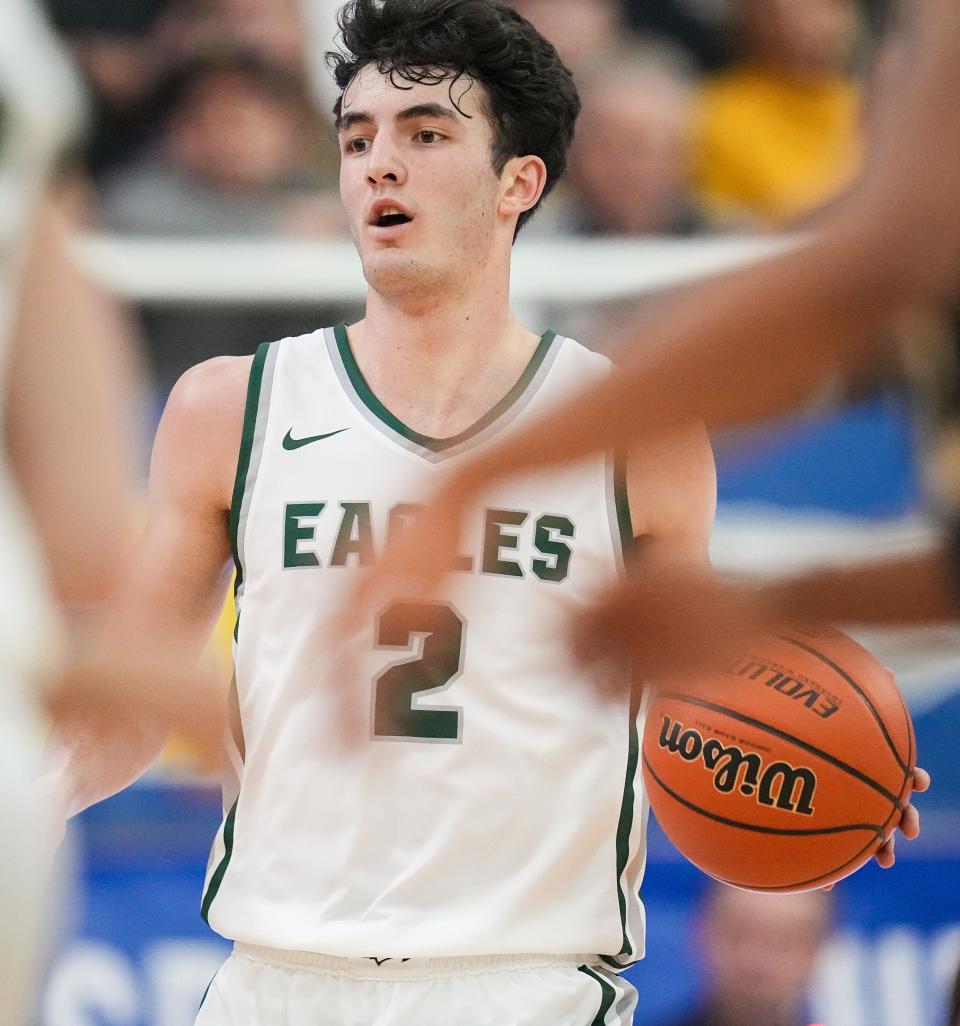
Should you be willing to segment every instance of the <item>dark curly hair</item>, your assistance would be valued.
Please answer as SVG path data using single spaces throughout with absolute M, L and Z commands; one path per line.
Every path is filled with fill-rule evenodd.
M 362 69 L 371 63 L 395 82 L 436 84 L 449 80 L 451 102 L 463 113 L 452 96 L 455 83 L 464 76 L 484 86 L 482 105 L 493 129 L 492 167 L 498 176 L 513 156 L 539 155 L 547 167 L 547 182 L 541 202 L 564 174 L 581 102 L 571 73 L 552 46 L 531 24 L 502 0 L 349 0 L 338 15 L 344 50 L 327 52 L 326 60 L 342 93 Z M 517 231 L 532 217 L 540 203 L 520 216 Z M 342 107 L 342 94 L 333 110 L 339 120 Z

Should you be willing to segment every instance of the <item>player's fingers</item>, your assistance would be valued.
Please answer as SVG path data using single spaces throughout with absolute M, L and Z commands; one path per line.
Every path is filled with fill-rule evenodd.
M 931 784 L 931 777 L 929 773 L 918 766 L 914 771 L 913 788 L 913 792 L 922 793 L 928 790 Z
M 909 840 L 914 840 L 920 834 L 920 818 L 919 811 L 912 805 L 908 805 L 905 809 L 899 827 L 900 832 Z
M 896 859 L 895 852 L 895 834 L 891 836 L 878 851 L 875 857 L 879 865 L 884 869 L 890 869 L 894 864 Z

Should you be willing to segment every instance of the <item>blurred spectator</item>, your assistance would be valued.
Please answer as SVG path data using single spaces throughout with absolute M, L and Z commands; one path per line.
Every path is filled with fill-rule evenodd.
M 102 217 L 108 229 L 139 235 L 227 237 L 328 234 L 345 230 L 336 186 L 336 150 L 324 137 L 301 73 L 271 64 L 251 53 L 227 49 L 194 59 L 176 73 L 169 95 L 169 106 L 155 145 L 132 165 L 111 175 L 101 190 Z M 168 305 L 143 311 L 146 338 L 158 392 L 162 397 L 187 367 L 216 355 L 251 353 L 263 339 L 312 331 L 318 322 L 318 311 Z
M 165 69 L 165 55 L 154 43 L 152 32 L 168 5 L 168 0 L 68 0 L 45 0 L 52 23 L 64 39 L 87 86 L 91 123 L 80 159 L 87 171 L 95 177 L 132 158 L 149 138 L 155 113 L 155 88 Z
M 539 32 L 553 44 L 564 61 L 578 75 L 596 66 L 605 64 L 614 56 L 629 35 L 624 22 L 623 10 L 618 0 L 512 0 L 512 6 L 535 26 Z
M 699 1010 L 672 1026 L 804 1026 L 810 1020 L 803 1017 L 805 999 L 817 958 L 828 935 L 831 922 L 832 897 L 822 890 L 793 894 L 761 894 L 714 883 L 708 892 L 701 922 L 700 942 L 707 975 L 706 989 Z
M 781 225 L 799 217 L 836 194 L 856 173 L 860 157 L 858 123 L 859 89 L 847 71 L 857 41 L 858 9 L 854 0 L 740 0 L 736 20 L 740 52 L 737 62 L 727 71 L 706 81 L 701 98 L 698 138 L 698 180 L 707 199 L 717 211 L 746 210 L 772 225 Z
M 322 190 L 334 182 L 331 158 L 327 158 L 328 177 L 324 177 L 323 143 L 319 118 L 308 100 L 303 78 L 247 52 L 226 50 L 195 59 L 176 74 L 168 113 L 157 144 L 135 163 L 113 174 L 103 185 L 101 207 L 106 226 L 121 232 L 158 235 L 223 235 L 304 234 L 340 231 L 343 224 L 335 194 Z
M 684 49 L 695 61 L 700 70 L 716 72 L 730 60 L 729 43 L 726 31 L 733 0 L 623 0 L 629 24 L 640 33 L 657 35 L 669 39 Z
M 583 110 L 571 155 L 564 221 L 570 230 L 619 235 L 686 235 L 704 230 L 708 222 L 693 197 L 692 111 L 692 87 L 682 63 L 671 60 L 666 52 L 652 49 L 625 54 L 613 67 L 586 77 L 580 82 Z
M 305 43 L 307 31 L 300 5 L 296 0 L 173 0 L 174 6 L 162 24 L 160 33 L 166 48 L 184 57 L 206 52 L 228 39 L 235 46 L 255 54 L 265 61 L 299 75 L 305 71 L 308 58 Z

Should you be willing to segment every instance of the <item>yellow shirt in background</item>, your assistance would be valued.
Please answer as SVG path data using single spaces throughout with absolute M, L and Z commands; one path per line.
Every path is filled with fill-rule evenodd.
M 788 76 L 774 68 L 745 65 L 707 80 L 700 96 L 697 141 L 697 178 L 705 203 L 723 217 L 743 211 L 774 224 L 782 224 L 813 209 L 840 191 L 858 171 L 861 157 L 861 142 L 858 127 L 860 94 L 855 82 L 840 76 L 805 80 Z

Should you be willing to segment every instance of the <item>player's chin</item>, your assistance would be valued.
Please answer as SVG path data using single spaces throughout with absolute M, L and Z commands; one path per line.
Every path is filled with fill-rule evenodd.
M 434 286 L 442 275 L 440 271 L 414 252 L 397 248 L 382 248 L 366 254 L 363 264 L 365 278 L 369 286 L 384 296 L 398 299 L 414 295 Z

